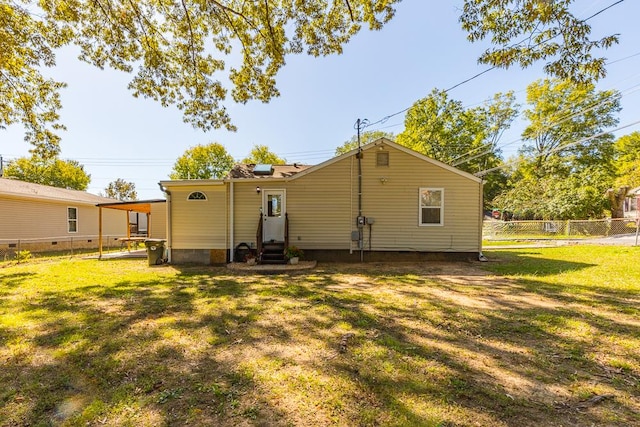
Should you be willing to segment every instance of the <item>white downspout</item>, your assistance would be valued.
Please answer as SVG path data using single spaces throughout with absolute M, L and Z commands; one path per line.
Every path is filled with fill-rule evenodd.
M 167 240 L 167 263 L 171 264 L 172 260 L 172 223 L 171 218 L 172 218 L 171 214 L 172 210 L 171 197 L 171 192 L 163 187 L 161 183 L 158 183 L 160 190 L 166 194 L 167 204 L 167 226 L 166 230 Z

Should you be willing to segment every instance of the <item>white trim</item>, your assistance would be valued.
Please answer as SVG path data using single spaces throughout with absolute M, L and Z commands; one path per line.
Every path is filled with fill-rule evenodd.
M 190 192 L 189 195 L 188 194 L 187 199 L 188 202 L 192 202 L 207 201 L 208 199 L 207 194 L 202 191 L 197 190 Z M 203 198 L 191 198 L 192 195 L 197 194 L 195 193 L 201 194 L 205 197 Z
M 67 206 L 66 211 L 67 209 L 67 233 L 74 233 L 74 234 L 78 233 L 79 227 L 79 210 L 77 207 L 71 206 Z M 70 218 L 69 213 L 69 209 L 74 209 L 75 211 L 75 217 L 74 219 Z M 75 231 L 71 231 L 70 228 L 71 221 L 75 221 Z
M 261 209 L 265 219 L 268 215 L 268 212 L 264 209 L 267 209 L 267 202 L 266 197 L 268 192 L 282 192 L 282 196 L 281 217 L 283 222 L 286 222 L 286 216 L 287 212 L 286 207 L 286 188 L 261 188 L 261 194 L 262 200 Z M 265 240 L 264 236 L 265 230 L 263 226 L 263 234 L 262 239 Z M 283 239 L 286 232 L 283 228 Z
M 444 188 L 424 187 L 420 187 L 418 195 L 418 226 L 423 227 L 444 226 L 444 209 L 445 193 Z M 422 193 L 424 190 L 433 191 L 440 191 L 441 195 L 440 208 L 440 223 L 422 223 L 422 212 L 423 206 L 421 202 L 422 197 Z M 427 205 L 426 208 L 430 208 Z

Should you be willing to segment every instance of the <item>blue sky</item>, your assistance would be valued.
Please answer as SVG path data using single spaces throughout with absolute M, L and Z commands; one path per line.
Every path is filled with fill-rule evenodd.
M 134 98 L 126 88 L 131 76 L 120 72 L 98 69 L 76 60 L 77 52 L 70 48 L 58 53 L 56 68 L 46 71 L 48 75 L 69 85 L 62 93 L 61 120 L 69 129 L 62 133 L 62 157 L 79 160 L 92 177 L 89 192 L 102 192 L 109 182 L 119 178 L 134 182 L 140 198 L 162 197 L 156 182 L 167 178 L 176 159 L 189 147 L 214 141 L 223 144 L 234 158 L 239 160 L 246 156 L 255 144 L 264 144 L 287 161 L 314 164 L 332 157 L 336 148 L 355 134 L 353 124 L 359 118 L 374 122 L 408 107 L 435 88 L 446 89 L 488 68 L 476 62 L 485 45 L 468 43 L 458 21 L 462 1 L 446 2 L 406 0 L 397 6 L 396 17 L 379 32 L 362 31 L 347 44 L 342 55 L 318 58 L 299 55 L 287 58 L 287 63 L 278 76 L 278 87 L 282 95 L 267 104 L 253 102 L 243 105 L 229 101 L 225 104 L 238 131 L 234 133 L 218 130 L 205 133 L 182 122 L 181 112 L 174 108 L 164 108 L 153 101 Z M 623 93 L 620 126 L 640 119 L 640 57 L 639 3 L 635 0 L 626 0 L 590 20 L 594 37 L 620 33 L 620 43 L 603 53 L 610 62 L 607 78 L 599 82 L 598 89 L 618 89 Z M 498 92 L 515 91 L 520 102 L 524 103 L 526 85 L 544 76 L 541 63 L 529 69 L 494 70 L 449 92 L 449 96 L 468 106 L 479 104 Z M 30 146 L 23 141 L 23 130 L 16 125 L 0 131 L 0 154 L 9 159 L 27 155 Z M 577 0 L 574 7 L 576 16 L 586 17 L 612 4 L 615 0 Z M 502 138 L 505 156 L 512 155 L 521 145 L 519 137 L 524 125 L 518 121 Z M 368 129 L 400 133 L 403 129 L 403 114 Z M 640 129 L 636 124 L 617 133 L 623 135 Z

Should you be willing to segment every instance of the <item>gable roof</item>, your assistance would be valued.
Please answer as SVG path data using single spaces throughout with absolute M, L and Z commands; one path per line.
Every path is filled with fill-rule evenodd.
M 4 195 L 12 197 L 76 203 L 94 205 L 101 203 L 114 202 L 118 200 L 103 197 L 82 191 L 66 189 L 43 185 L 5 178 L 0 178 L 0 196 Z
M 257 165 L 253 164 L 238 164 L 234 166 L 225 178 L 225 180 L 232 179 L 250 179 L 289 178 L 313 166 L 310 165 L 304 165 L 296 163 L 290 165 L 271 165 L 272 170 L 272 174 L 268 175 L 253 173 Z
M 358 152 L 357 148 L 338 156 L 316 165 L 304 165 L 295 163 L 291 165 L 272 165 L 273 173 L 270 175 L 254 174 L 254 169 L 256 165 L 252 164 L 247 165 L 239 164 L 235 165 L 223 180 L 194 180 L 160 181 L 161 185 L 168 186 L 214 184 L 220 185 L 226 182 L 240 180 L 294 180 L 344 159 L 354 155 Z M 386 145 L 445 170 L 477 183 L 481 183 L 482 179 L 445 163 L 438 161 L 392 141 L 383 137 L 362 146 L 361 149 L 365 151 Z
M 463 171 L 452 166 L 426 156 L 404 146 L 398 144 L 386 138 L 382 137 L 362 146 L 362 151 L 366 151 L 380 146 L 387 145 L 398 150 L 422 160 L 433 165 L 441 168 L 470 180 L 478 183 L 482 182 L 482 179 L 471 174 Z M 295 179 L 344 159 L 354 155 L 358 152 L 358 147 L 348 152 L 319 164 L 308 168 L 293 177 Z

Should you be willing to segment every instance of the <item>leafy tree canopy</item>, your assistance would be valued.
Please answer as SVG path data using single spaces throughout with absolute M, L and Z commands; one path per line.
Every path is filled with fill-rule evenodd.
M 269 150 L 269 148 L 265 145 L 255 145 L 248 156 L 241 161 L 241 163 L 248 164 L 273 164 L 277 165 L 286 163 L 286 159 L 281 158 L 277 155 Z
M 25 157 L 10 161 L 4 172 L 6 177 L 13 177 L 20 180 L 39 184 L 62 188 L 86 191 L 91 179 L 79 162 L 74 160 L 62 160 L 58 158 L 49 158 L 43 159 L 35 155 L 29 158 Z
M 428 96 L 418 101 L 408 110 L 405 120 L 405 129 L 397 138 L 397 142 L 437 160 L 450 164 L 470 173 L 475 173 L 494 168 L 501 164 L 500 152 L 496 146 L 503 132 L 508 129 L 519 111 L 513 93 L 497 94 L 483 105 L 473 108 L 464 108 L 461 102 L 449 98 L 446 92 L 435 89 Z M 501 171 L 485 176 L 486 181 L 484 191 L 487 203 L 501 190 L 506 178 Z
M 494 201 L 495 206 L 513 212 L 519 219 L 581 219 L 602 217 L 611 206 L 605 194 L 614 182 L 613 155 L 613 136 L 605 129 L 618 123 L 617 113 L 620 109 L 618 92 L 612 91 L 596 91 L 591 84 L 577 85 L 571 82 L 554 80 L 545 80 L 532 83 L 527 90 L 527 102 L 529 106 L 523 113 L 529 123 L 522 135 L 526 145 L 521 151 L 517 164 L 510 177 L 510 188 L 502 193 Z
M 234 164 L 234 159 L 228 153 L 225 147 L 218 143 L 211 143 L 206 145 L 198 145 L 187 149 L 183 155 L 176 160 L 169 178 L 174 179 L 218 179 L 222 178 L 230 171 Z
M 54 157 L 59 154 L 58 111 L 61 107 L 58 91 L 65 86 L 44 76 L 43 69 L 55 66 L 55 49 L 68 44 L 76 44 L 80 49 L 80 59 L 101 68 L 108 67 L 134 74 L 129 86 L 134 96 L 154 99 L 164 106 L 174 105 L 183 111 L 184 120 L 201 129 L 223 128 L 234 129 L 224 103 L 229 94 L 234 101 L 244 103 L 252 99 L 267 102 L 278 94 L 275 80 L 288 55 L 305 53 L 315 56 L 341 53 L 344 45 L 365 26 L 377 31 L 393 17 L 398 0 L 287 0 L 258 2 L 239 0 L 93 1 L 50 0 L 0 0 L 0 93 L 4 94 L 0 108 L 0 127 L 21 123 L 26 128 L 26 139 L 34 145 L 33 152 L 41 157 Z M 582 82 L 604 76 L 604 59 L 593 56 L 593 49 L 608 47 L 617 41 L 616 35 L 592 41 L 589 37 L 589 25 L 568 12 L 573 0 L 465 0 L 460 20 L 471 42 L 490 37 L 493 46 L 479 60 L 504 68 L 517 63 L 524 67 L 538 60 L 549 61 L 546 67 L 549 74 Z M 225 62 L 233 52 L 240 52 L 240 63 L 231 65 Z
M 133 201 L 137 200 L 137 193 L 135 187 L 135 183 L 129 182 L 119 178 L 114 181 L 109 183 L 105 190 L 104 197 L 114 198 L 123 201 Z
M 618 122 L 617 114 L 620 110 L 620 94 L 616 91 L 596 91 L 592 84 L 577 85 L 571 82 L 545 79 L 533 83 L 527 87 L 527 101 L 529 108 L 524 111 L 524 116 L 529 122 L 522 135 L 526 145 L 523 151 L 535 164 L 539 174 L 555 173 L 554 169 L 563 169 L 565 174 L 573 171 L 596 167 L 613 171 L 613 135 L 605 132 L 607 128 L 615 126 Z
M 600 79 L 606 75 L 605 63 L 607 58 L 594 56 L 594 50 L 605 49 L 619 42 L 617 34 L 593 40 L 589 37 L 591 29 L 585 18 L 578 18 L 571 13 L 570 7 L 574 0 L 465 0 L 460 21 L 469 41 L 474 42 L 490 39 L 492 47 L 488 48 L 479 58 L 479 62 L 506 69 L 515 64 L 525 68 L 538 61 L 546 61 L 545 70 L 548 75 L 564 80 L 571 80 L 577 83 L 585 83 Z
M 395 136 L 393 133 L 378 130 L 374 131 L 366 131 L 360 134 L 360 144 L 364 145 L 374 141 L 380 138 L 386 138 L 391 140 L 395 140 Z M 358 138 L 356 134 L 349 140 L 344 142 L 344 144 L 336 148 L 335 155 L 338 156 L 350 151 L 358 147 Z
M 636 132 L 620 137 L 615 143 L 616 168 L 617 172 L 616 186 L 628 186 L 632 188 L 640 187 L 640 132 Z

